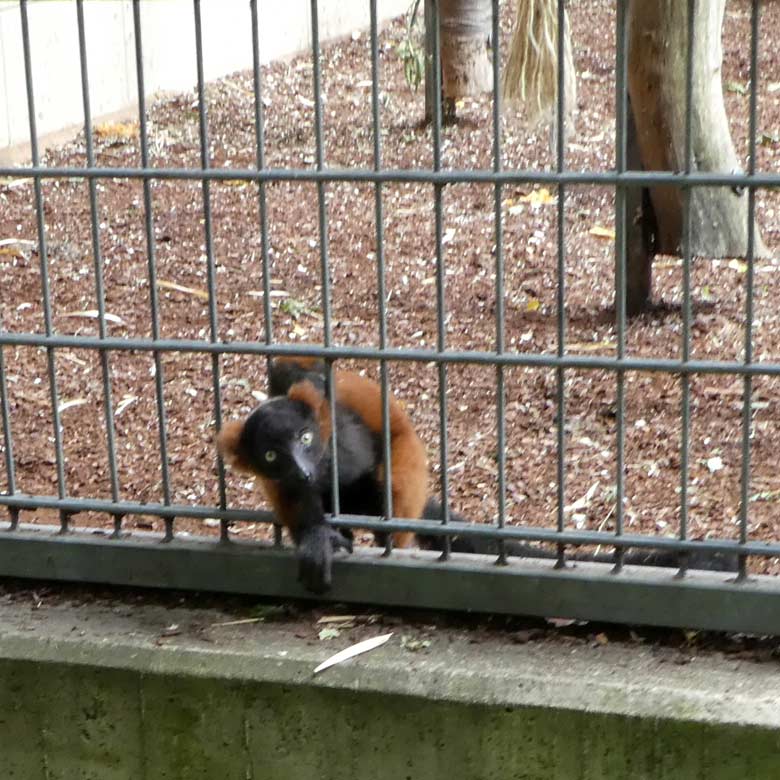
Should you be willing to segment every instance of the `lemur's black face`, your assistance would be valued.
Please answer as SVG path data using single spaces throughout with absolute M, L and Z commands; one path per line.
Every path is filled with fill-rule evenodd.
M 310 484 L 316 481 L 319 468 L 324 452 L 318 425 L 311 407 L 302 402 L 281 397 L 271 399 L 255 409 L 247 419 L 240 437 L 240 447 L 243 458 L 262 476 L 292 486 Z

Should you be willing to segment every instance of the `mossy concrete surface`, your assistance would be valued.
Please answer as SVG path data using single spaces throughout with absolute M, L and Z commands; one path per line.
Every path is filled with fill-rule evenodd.
M 220 611 L 149 605 L 64 604 L 37 609 L 18 603 L 0 604 L 0 774 L 1 780 L 260 780 L 349 780 L 490 778 L 497 780 L 672 780 L 770 780 L 780 777 L 780 670 L 776 663 L 740 663 L 711 654 L 684 666 L 660 662 L 651 648 L 573 646 L 563 643 L 473 642 L 468 633 L 441 631 L 423 653 L 412 653 L 400 643 L 401 627 L 384 647 L 313 677 L 314 665 L 352 641 L 347 634 L 326 643 L 299 638 L 289 626 L 257 623 L 220 627 L 226 618 Z

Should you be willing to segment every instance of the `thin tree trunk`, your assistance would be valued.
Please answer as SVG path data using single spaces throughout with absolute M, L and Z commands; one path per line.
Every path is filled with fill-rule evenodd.
M 446 120 L 454 118 L 454 108 L 456 99 L 492 90 L 493 78 L 488 43 L 492 27 L 492 0 L 438 0 L 440 31 L 442 117 Z M 433 18 L 433 0 L 425 0 L 426 46 L 428 64 L 426 68 L 426 120 L 431 121 L 433 114 Z
M 630 0 L 628 8 L 628 89 L 636 123 L 637 141 L 644 170 L 683 171 L 686 163 L 686 72 L 688 29 L 687 3 L 676 0 Z M 726 0 L 696 0 L 694 8 L 694 35 L 691 132 L 692 142 L 691 171 L 734 172 L 741 169 L 731 137 L 723 99 L 721 72 L 722 57 L 721 32 Z M 696 187 L 691 190 L 690 245 L 694 254 L 712 257 L 743 257 L 747 254 L 748 232 L 747 196 L 744 191 L 726 187 Z M 657 223 L 656 249 L 663 253 L 680 253 L 682 244 L 683 194 L 679 186 L 651 187 L 650 196 Z M 767 251 L 756 227 L 755 254 L 766 255 Z
M 656 251 L 657 235 L 657 223 L 649 189 L 642 187 L 631 187 L 626 190 L 626 311 L 630 317 L 642 311 L 650 300 L 652 284 L 652 261 Z M 629 100 L 628 112 L 627 135 L 627 169 L 638 170 L 642 168 L 635 121 L 631 104 Z

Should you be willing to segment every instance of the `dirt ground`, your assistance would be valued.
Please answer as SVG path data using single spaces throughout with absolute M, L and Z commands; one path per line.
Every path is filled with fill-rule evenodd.
M 680 380 L 670 375 L 635 372 L 626 377 L 626 532 L 676 535 L 680 512 Z M 556 354 L 556 201 L 531 186 L 506 186 L 502 194 L 507 349 L 522 352 Z M 493 350 L 496 338 L 494 188 L 486 185 L 452 185 L 442 193 L 448 349 Z M 693 539 L 738 536 L 742 427 L 742 380 L 711 374 L 691 380 L 690 532 Z M 436 348 L 435 233 L 432 186 L 412 183 L 382 186 L 389 345 Z M 569 354 L 614 355 L 614 192 L 607 188 L 570 186 L 566 191 L 566 341 Z M 317 187 L 306 183 L 273 183 L 267 189 L 274 339 L 280 342 L 322 344 L 323 329 Z M 210 337 L 202 185 L 198 182 L 166 180 L 152 183 L 161 338 L 201 339 Z M 611 530 L 615 510 L 616 376 L 601 370 L 566 371 L 566 514 L 568 527 Z M 506 370 L 507 523 L 552 527 L 556 521 L 556 375 L 551 369 Z M 378 346 L 379 328 L 376 281 L 377 244 L 373 185 L 346 183 L 326 187 L 334 344 Z M 231 180 L 210 185 L 218 317 L 216 338 L 228 341 L 264 340 L 261 247 L 257 185 Z M 496 372 L 491 367 L 453 366 L 448 371 L 449 476 L 452 507 L 478 522 L 497 519 Z M 213 379 L 209 355 L 167 353 L 162 357 L 172 502 L 212 506 L 217 500 Z M 99 227 L 110 335 L 146 339 L 152 336 L 142 182 L 113 179 L 98 181 Z M 579 92 L 575 132 L 567 148 L 566 168 L 608 171 L 614 164 L 614 12 L 608 0 L 584 0 L 570 4 Z M 93 335 L 96 322 L 75 314 L 96 308 L 88 183 L 74 179 L 43 181 L 54 330 L 59 333 Z M 100 361 L 91 350 L 56 350 L 68 495 L 110 498 Z M 153 358 L 149 353 L 110 353 L 121 499 L 160 502 L 162 494 Z M 362 34 L 323 49 L 324 150 L 327 166 L 372 168 L 370 39 Z M 18 491 L 54 496 L 57 484 L 45 350 L 17 347 L 4 349 Z M 22 240 L 0 246 L 2 329 L 42 334 L 44 325 L 32 181 L 0 180 L 0 237 Z M 312 169 L 316 161 L 311 58 L 305 55 L 263 68 L 266 162 L 269 167 Z M 742 360 L 744 346 L 746 266 L 742 261 L 695 258 L 692 354 L 695 359 Z M 424 96 L 408 90 L 396 52 L 404 27 L 398 19 L 380 39 L 382 167 L 431 168 L 432 132 L 421 124 Z M 777 378 L 759 377 L 753 382 L 752 476 L 750 490 L 750 538 L 777 541 L 780 486 L 774 453 L 780 448 Z M 256 155 L 251 73 L 240 73 L 208 85 L 209 151 L 213 167 L 254 168 Z M 654 266 L 654 307 L 627 327 L 628 355 L 678 359 L 682 342 L 682 267 L 677 258 L 659 257 Z M 200 167 L 197 97 L 194 92 L 155 102 L 148 113 L 151 166 Z M 778 172 L 780 164 L 780 60 L 770 37 L 780 26 L 780 4 L 762 5 L 758 95 L 758 170 Z M 750 3 L 740 0 L 729 4 L 723 38 L 725 98 L 735 144 L 747 162 Z M 445 168 L 490 168 L 492 160 L 491 96 L 461 102 L 458 123 L 443 130 L 442 163 Z M 428 444 L 435 477 L 439 470 L 438 374 L 435 365 L 393 364 L 390 381 Z M 760 362 L 780 359 L 780 314 L 773 301 L 780 293 L 780 265 L 775 258 L 756 261 L 754 355 Z M 221 405 L 225 418 L 246 414 L 265 390 L 265 360 L 228 354 L 219 360 Z M 502 121 L 504 167 L 551 170 L 554 164 L 546 131 L 528 130 L 508 108 Z M 96 127 L 97 163 L 109 166 L 140 165 L 138 123 Z M 780 248 L 780 193 L 758 192 L 757 219 L 769 249 Z M 250 480 L 228 475 L 229 505 L 255 507 L 259 499 Z M 84 138 L 45 154 L 46 165 L 84 165 Z M 269 529 L 251 524 L 234 526 L 232 533 L 264 537 Z M 160 527 L 154 518 L 133 517 L 127 527 Z M 510 18 L 504 6 L 502 48 L 509 42 Z M 202 532 L 199 521 L 179 521 L 177 529 Z M 761 571 L 778 572 L 778 561 L 756 562 Z M 352 365 L 375 376 L 376 365 Z M 0 490 L 7 490 L 7 474 L 0 470 Z

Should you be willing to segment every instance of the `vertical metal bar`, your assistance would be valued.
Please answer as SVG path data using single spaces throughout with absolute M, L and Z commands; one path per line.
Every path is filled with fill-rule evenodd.
M 496 301 L 496 351 L 500 356 L 505 350 L 505 312 L 502 196 L 503 190 L 501 184 L 496 182 L 494 186 L 494 208 L 496 275 L 495 291 Z M 505 372 L 503 366 L 496 367 L 497 411 L 497 435 L 496 439 L 498 478 L 498 527 L 503 528 L 506 522 L 506 426 L 505 403 Z M 493 0 L 492 5 L 493 93 L 493 170 L 496 174 L 502 170 L 501 133 L 500 72 L 500 59 L 499 55 L 500 33 L 499 4 L 498 0 Z M 499 541 L 497 564 L 506 564 L 506 547 L 505 542 Z
M 691 189 L 687 184 L 683 186 L 683 214 L 682 237 L 683 263 L 683 323 L 682 358 L 683 363 L 687 363 L 691 357 L 691 333 L 692 311 L 691 284 L 692 258 L 690 233 L 691 227 Z M 681 377 L 681 438 L 680 493 L 681 497 L 679 539 L 684 540 L 688 538 L 689 515 L 690 411 L 690 374 L 684 373 Z M 684 171 L 687 175 L 691 172 L 693 159 L 692 148 L 692 106 L 693 56 L 695 43 L 694 16 L 694 0 L 687 0 L 687 39 L 685 92 L 685 116 L 686 114 Z M 677 576 L 683 576 L 687 568 L 687 553 L 681 553 L 679 557 L 680 568 Z
M 16 482 L 12 432 L 10 420 L 10 412 L 5 364 L 4 349 L 0 347 L 0 404 L 2 411 L 3 439 L 5 458 L 6 478 L 8 494 L 11 495 L 17 493 Z
M 10 408 L 5 362 L 5 348 L 0 345 L 0 412 L 2 417 L 3 440 L 7 495 L 13 495 L 17 492 L 12 427 L 11 429 Z M 11 529 L 15 528 L 18 521 L 18 511 L 14 508 L 8 508 L 11 519 Z M 0 308 L 0 333 L 4 330 L 2 319 L 3 312 Z
M 325 348 L 331 346 L 332 338 L 330 273 L 329 268 L 328 222 L 325 184 L 318 180 L 317 185 L 321 267 L 321 275 L 323 310 L 323 339 Z M 319 33 L 318 0 L 310 0 L 311 11 L 313 78 L 315 121 L 316 168 L 319 172 L 324 169 L 324 154 L 321 75 Z M 337 426 L 333 424 L 331 439 L 332 461 L 331 489 L 332 493 L 332 514 L 337 517 L 340 513 L 340 507 L 338 477 L 338 455 Z M 330 402 L 331 420 L 336 421 L 336 402 L 333 363 L 332 359 L 327 359 L 327 371 L 326 380 Z
M 618 173 L 625 172 L 627 159 L 627 131 L 626 55 L 627 43 L 625 3 L 617 3 L 616 62 L 616 166 Z M 618 185 L 615 193 L 616 209 L 616 266 L 615 277 L 616 281 L 617 347 L 617 357 L 622 360 L 625 356 L 626 308 L 626 194 L 624 186 Z M 616 493 L 615 536 L 620 537 L 624 531 L 625 457 L 625 372 L 618 369 L 616 395 Z M 615 548 L 615 572 L 619 572 L 623 566 L 624 548 Z
M 0 412 L 2 417 L 3 440 L 7 495 L 13 495 L 17 492 L 13 440 L 13 435 L 11 425 L 10 408 L 5 361 L 5 348 L 0 345 Z M 19 509 L 14 507 L 9 507 L 10 525 L 10 530 L 15 530 L 18 524 Z M 0 333 L 4 330 L 2 319 L 3 313 L 0 309 Z
M 441 99 L 441 95 L 435 95 L 435 79 L 433 74 L 434 52 L 434 25 L 435 15 L 434 6 L 439 0 L 422 0 L 424 17 L 424 59 L 425 115 L 425 122 L 433 121 L 435 109 L 434 105 L 436 101 Z
M 89 189 L 91 234 L 93 254 L 99 339 L 104 340 L 107 335 L 103 261 L 100 246 L 100 224 L 97 197 L 97 179 L 90 178 L 88 184 Z M 112 501 L 119 502 L 119 488 L 111 382 L 111 372 L 107 350 L 99 349 L 103 386 L 103 399 Z M 94 167 L 95 161 L 89 89 L 89 84 L 83 0 L 77 0 L 76 4 L 82 93 L 87 166 Z
M 48 259 L 41 176 L 33 175 L 38 241 L 44 326 L 46 337 L 53 334 Z M 61 500 L 66 497 L 66 486 L 59 401 L 54 349 L 47 346 L 47 367 L 48 371 L 57 478 L 58 495 Z M 21 0 L 20 5 L 29 124 L 32 167 L 38 167 L 40 163 L 35 110 L 29 29 L 27 9 L 28 0 Z M 60 516 L 63 530 L 67 530 L 68 517 L 62 512 Z
M 259 172 L 265 168 L 264 114 L 262 100 L 259 35 L 257 5 L 257 0 L 250 0 L 253 49 L 253 86 L 255 106 L 255 122 L 256 166 Z M 270 291 L 270 273 L 267 206 L 266 193 L 266 183 L 261 180 L 258 185 L 259 214 L 261 239 L 262 279 L 263 288 L 265 329 L 265 344 L 272 344 L 273 338 L 272 309 Z
M 565 292 L 565 232 L 565 185 L 558 183 L 557 222 L 557 355 L 561 358 L 565 355 L 566 335 Z M 566 421 L 565 376 L 564 369 L 559 365 L 556 369 L 557 402 L 557 530 L 561 532 L 565 531 L 565 487 Z M 558 72 L 557 77 L 556 169 L 559 174 L 564 171 L 565 117 L 565 8 L 563 0 L 558 0 L 557 15 L 558 38 L 557 45 Z M 558 544 L 556 566 L 561 569 L 566 564 L 565 545 Z
M 256 167 L 258 171 L 265 169 L 265 141 L 260 62 L 260 45 L 257 0 L 250 0 L 253 52 L 253 87 L 255 114 Z M 267 345 L 273 343 L 273 319 L 271 295 L 267 200 L 266 195 L 266 183 L 258 180 L 258 197 L 261 243 L 261 254 L 264 320 L 265 324 L 264 340 Z M 275 547 L 282 547 L 283 541 L 282 526 L 277 523 L 273 527 L 273 541 Z M 267 361 L 267 373 L 270 378 L 271 357 Z
M 743 380 L 742 457 L 739 529 L 739 542 L 744 545 L 748 540 L 748 520 L 751 460 L 752 396 L 752 375 L 745 374 Z M 755 240 L 755 187 L 749 183 L 748 188 L 748 225 L 747 262 L 744 359 L 745 364 L 751 363 L 753 358 L 754 282 Z M 756 168 L 756 147 L 758 56 L 759 17 L 760 11 L 758 0 L 753 0 L 751 8 L 750 88 L 749 115 L 749 152 L 748 175 L 754 176 Z M 747 577 L 747 555 L 739 555 L 738 579 L 743 582 Z
M 149 292 L 152 339 L 157 340 L 160 334 L 159 297 L 157 287 L 156 251 L 154 236 L 154 226 L 151 181 L 144 177 L 143 187 Z M 169 462 L 167 447 L 167 426 L 164 393 L 164 368 L 160 352 L 156 350 L 153 353 L 155 377 L 158 431 L 163 499 L 164 505 L 169 505 L 171 501 Z M 146 169 L 149 165 L 148 134 L 146 113 L 140 0 L 133 0 L 134 27 L 139 123 L 141 159 L 142 167 Z
M 197 80 L 201 168 L 206 171 L 210 166 L 207 114 L 206 110 L 201 11 L 201 0 L 193 0 L 195 28 L 197 71 Z M 216 274 L 214 255 L 211 212 L 210 181 L 206 178 L 202 178 L 202 186 L 204 213 L 204 232 L 207 262 L 207 278 L 209 301 L 210 341 L 215 344 L 218 339 Z M 222 427 L 220 383 L 220 354 L 215 351 L 212 355 L 212 369 L 215 423 L 218 430 Z M 226 491 L 224 463 L 217 453 L 220 509 L 226 508 Z M 223 541 L 229 540 L 229 523 L 225 520 L 220 520 L 220 536 Z
M 446 350 L 446 276 L 443 253 L 442 206 L 443 185 L 436 183 L 434 187 L 434 204 L 436 260 L 437 322 L 437 349 L 440 353 Z M 441 170 L 442 89 L 441 80 L 441 37 L 440 4 L 438 0 L 434 0 L 431 4 L 433 28 L 433 72 L 434 76 L 433 125 L 433 167 L 436 172 Z M 448 489 L 448 441 L 447 418 L 447 365 L 443 362 L 438 362 L 439 394 L 440 479 L 442 512 L 442 524 L 446 526 L 449 522 Z M 451 539 L 445 536 L 441 559 L 448 560 L 451 550 Z
M 381 182 L 377 182 L 374 189 L 375 201 L 377 282 L 379 309 L 379 345 L 382 350 L 387 349 L 386 272 L 384 245 L 384 230 L 382 188 Z M 381 168 L 381 132 L 379 102 L 379 62 L 377 4 L 376 0 L 370 0 L 370 21 L 372 84 L 372 94 L 371 99 L 372 113 L 374 170 L 378 172 Z M 387 360 L 380 360 L 380 376 L 382 407 L 382 449 L 385 479 L 384 490 L 384 504 L 385 518 L 390 519 L 393 515 L 392 478 L 392 453 L 391 449 L 388 374 Z M 392 552 L 392 535 L 387 535 L 385 554 Z

